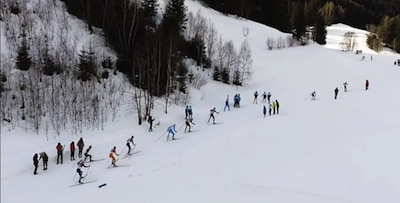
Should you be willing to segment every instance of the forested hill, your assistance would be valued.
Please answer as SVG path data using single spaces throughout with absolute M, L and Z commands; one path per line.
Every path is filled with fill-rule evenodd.
M 293 4 L 299 2 L 303 4 L 306 17 L 307 24 L 314 24 L 314 17 L 317 12 L 321 11 L 331 16 L 331 23 L 341 22 L 358 28 L 365 29 L 365 24 L 379 24 L 379 23 L 383 16 L 388 15 L 392 17 L 400 14 L 400 1 L 396 0 L 297 0 L 271 0 L 267 1 L 257 0 L 201 0 L 207 5 L 215 9 L 225 13 L 234 14 L 244 17 L 269 25 L 273 26 L 284 31 L 290 30 L 290 15 Z M 332 12 L 324 12 L 329 10 Z M 331 6 L 333 2 L 334 7 Z

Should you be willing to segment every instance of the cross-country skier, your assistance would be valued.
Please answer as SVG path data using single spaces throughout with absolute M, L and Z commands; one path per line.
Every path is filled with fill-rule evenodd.
M 82 180 L 83 179 L 82 172 L 83 174 L 82 170 L 82 167 L 85 167 L 86 168 L 91 166 L 89 165 L 86 166 L 84 163 L 86 163 L 82 160 L 80 160 L 77 164 L 77 168 L 76 172 L 79 174 L 79 180 L 78 182 L 82 184 L 83 183 Z
M 39 160 L 42 159 L 43 161 L 43 170 L 47 170 L 48 162 L 48 156 L 45 152 L 41 152 L 40 155 Z
M 81 158 L 82 156 L 82 154 L 84 146 L 84 142 L 82 138 L 81 137 L 77 143 L 78 148 L 79 152 L 78 153 L 78 157 Z
M 34 171 L 33 175 L 34 173 L 34 175 L 38 174 L 37 171 L 38 166 L 39 162 L 38 159 L 38 155 L 36 152 L 33 157 L 33 164 L 35 168 Z
M 109 156 L 112 160 L 112 166 L 116 167 L 115 162 L 116 164 L 117 159 L 115 158 L 120 155 L 116 152 L 116 147 L 114 146 L 111 150 Z
M 126 154 L 130 154 L 131 150 L 131 148 L 130 143 L 131 143 L 135 146 L 136 146 L 134 142 L 133 143 L 134 136 L 131 136 L 131 137 L 127 139 L 127 141 L 126 145 L 128 148 L 128 153 Z
M 366 80 L 365 85 L 365 90 L 368 90 L 369 86 L 369 82 L 370 81 Z
M 347 88 L 348 84 L 346 81 L 345 83 L 343 83 L 344 88 L 344 92 L 347 92 Z
M 175 124 L 172 125 L 167 128 L 168 135 L 167 133 L 167 141 L 169 138 L 170 134 L 172 134 L 172 140 L 175 140 L 174 135 L 175 137 L 175 133 L 178 131 L 175 129 Z
M 71 155 L 70 153 L 70 159 L 71 161 L 75 160 L 74 153 L 75 155 L 75 144 L 73 140 L 70 145 L 70 151 Z
M 262 103 L 266 103 L 266 99 L 267 95 L 265 91 L 262 95 Z
M 257 104 L 258 91 L 257 93 L 257 90 L 254 94 L 254 99 L 253 104 Z
M 217 113 L 215 106 L 214 108 L 210 110 L 210 116 L 207 122 L 208 124 L 211 118 L 213 119 L 213 124 L 215 124 L 215 120 L 214 113 L 220 114 L 219 113 L 218 111 Z
M 267 109 L 265 105 L 263 107 L 263 111 L 264 117 L 266 117 Z
M 336 87 L 335 91 L 334 89 L 335 97 L 333 98 L 337 99 L 337 94 L 338 96 L 339 89 Z
M 85 162 L 88 157 L 90 162 L 91 160 L 92 162 L 92 155 L 89 154 L 89 152 L 91 149 L 91 147 L 92 149 L 91 144 L 87 149 L 85 153 L 84 154 L 85 158 L 84 159 Z
M 315 100 L 316 94 L 316 92 L 314 90 L 311 94 L 311 100 Z
M 57 164 L 59 164 L 59 163 L 63 164 L 63 151 L 64 147 L 60 144 L 62 143 L 58 143 L 56 147 L 57 153 Z
M 196 125 L 195 124 L 194 122 L 193 124 L 193 119 L 192 118 L 188 118 L 187 120 L 186 118 L 185 124 L 186 124 L 184 132 L 188 131 L 187 130 L 187 127 L 188 129 L 189 127 L 188 132 L 191 132 L 191 125 L 190 124 Z
M 224 112 L 227 107 L 230 112 L 229 99 L 229 95 L 228 95 L 226 100 L 225 103 Z
M 149 126 L 150 124 L 149 131 L 150 132 L 154 131 L 153 130 L 152 127 L 153 129 L 153 122 L 155 119 L 151 117 L 153 116 L 149 116 L 147 122 L 148 120 Z
M 269 105 L 269 115 L 271 116 L 272 111 L 273 107 L 271 103 Z
M 276 112 L 276 106 L 277 108 L 276 103 L 274 100 L 272 103 L 273 111 L 274 116 Z

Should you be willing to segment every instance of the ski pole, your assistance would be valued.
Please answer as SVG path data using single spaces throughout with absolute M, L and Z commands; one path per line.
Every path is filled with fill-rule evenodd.
M 157 138 L 155 142 L 156 142 L 168 132 L 169 131 L 165 131 L 161 136 Z
M 76 174 L 76 171 L 73 179 L 74 181 L 77 173 Z

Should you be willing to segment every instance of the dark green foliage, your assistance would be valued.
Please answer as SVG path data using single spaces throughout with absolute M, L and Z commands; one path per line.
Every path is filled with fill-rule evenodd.
M 230 84 L 230 70 L 227 68 L 222 68 L 221 73 L 221 81 L 226 84 Z
M 85 81 L 91 80 L 92 77 L 97 77 L 97 68 L 95 62 L 94 53 L 90 47 L 88 51 L 84 50 L 81 50 L 81 54 L 79 54 L 79 63 L 78 67 L 79 67 L 78 79 Z
M 53 59 L 49 54 L 47 50 L 43 53 L 42 57 L 43 63 L 42 70 L 44 75 L 46 75 L 50 76 L 54 74 L 59 74 L 63 71 L 62 70 L 59 65 L 55 63 Z
M 5 91 L 4 84 L 7 80 L 7 77 L 5 75 L 1 74 L 0 75 L 0 98 L 2 94 L 1 93 Z
M 16 2 L 12 2 L 14 3 L 11 3 L 10 8 L 10 12 L 15 15 L 17 15 L 21 13 L 20 5 Z
M 221 72 L 219 67 L 217 66 L 215 66 L 214 69 L 213 76 L 213 80 L 217 81 L 221 81 L 222 80 L 221 77 Z
M 292 31 L 293 29 L 294 37 L 298 40 L 300 40 L 304 35 L 306 30 L 305 29 L 305 21 L 304 10 L 304 5 L 302 2 L 298 1 L 293 1 L 291 5 L 291 15 L 290 19 L 291 25 Z
M 204 40 L 197 36 L 191 40 L 186 43 L 186 48 L 185 52 L 187 57 L 191 58 L 197 62 L 195 63 L 199 66 L 201 66 L 204 68 L 211 68 L 211 62 L 209 58 L 207 57 L 206 52 L 206 48 Z
M 102 78 L 104 79 L 108 79 L 109 77 L 109 72 L 107 71 L 103 71 L 101 75 Z
M 166 9 L 166 11 L 163 17 L 163 24 L 165 32 L 169 35 L 178 35 L 186 29 L 185 24 L 187 20 L 186 16 L 187 10 L 187 8 L 184 3 L 184 0 L 169 0 Z
M 235 69 L 233 73 L 232 84 L 239 86 L 240 86 L 242 85 L 241 80 L 241 73 L 239 69 Z
M 326 43 L 326 34 L 327 36 L 326 24 L 324 20 L 324 19 L 321 14 L 318 14 L 316 18 L 315 29 L 315 40 L 318 44 L 323 45 L 327 44 Z
M 29 70 L 32 64 L 32 62 L 28 52 L 29 50 L 25 36 L 24 36 L 22 40 L 21 44 L 18 49 L 17 57 L 16 62 L 16 67 L 21 70 L 25 71 Z
M 188 88 L 187 84 L 188 78 L 188 71 L 186 65 L 183 63 L 179 63 L 178 66 L 177 79 L 178 83 L 178 87 L 179 91 L 183 93 L 187 93 L 187 88 Z

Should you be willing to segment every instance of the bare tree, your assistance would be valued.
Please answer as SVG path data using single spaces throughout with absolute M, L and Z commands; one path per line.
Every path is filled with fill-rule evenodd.
M 356 37 L 354 32 L 347 32 L 344 34 L 344 38 L 340 45 L 343 51 L 350 51 L 354 50 L 355 46 L 357 46 Z

